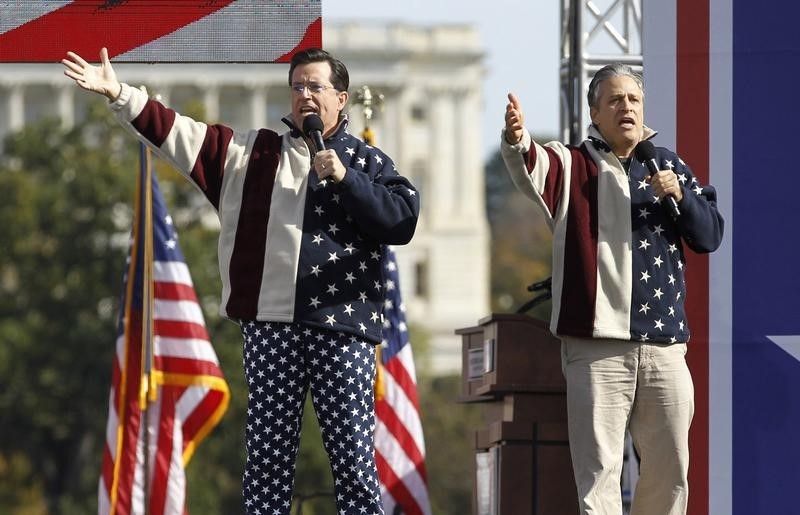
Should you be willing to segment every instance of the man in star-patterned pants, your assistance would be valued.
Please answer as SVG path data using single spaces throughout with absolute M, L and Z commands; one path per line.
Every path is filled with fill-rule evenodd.
M 290 513 L 295 461 L 298 451 L 304 404 L 309 387 L 333 474 L 337 508 L 340 514 L 382 514 L 379 486 L 375 471 L 373 437 L 374 427 L 373 400 L 373 386 L 375 367 L 375 346 L 352 335 L 307 327 L 296 323 L 256 322 L 250 321 L 241 324 L 244 341 L 244 366 L 249 391 L 246 433 L 247 460 L 244 478 L 244 495 L 247 512 L 258 515 L 268 515 Z

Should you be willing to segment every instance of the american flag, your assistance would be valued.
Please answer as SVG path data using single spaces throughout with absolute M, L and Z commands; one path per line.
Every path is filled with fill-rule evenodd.
M 431 515 L 427 486 L 424 441 L 418 401 L 414 363 L 399 286 L 399 278 L 394 251 L 388 246 L 384 246 L 384 271 L 386 299 L 384 309 L 383 338 L 377 375 L 375 408 L 376 412 L 375 453 L 385 512 L 388 515 Z
M 109 401 L 109 411 L 98 496 L 98 513 L 121 515 L 135 514 L 168 515 L 185 513 L 186 482 L 184 470 L 198 444 L 220 420 L 228 405 L 229 391 L 207 333 L 203 316 L 195 294 L 189 271 L 178 244 L 176 233 L 152 171 L 149 151 L 142 144 L 140 180 L 136 200 L 134 225 L 126 275 Z

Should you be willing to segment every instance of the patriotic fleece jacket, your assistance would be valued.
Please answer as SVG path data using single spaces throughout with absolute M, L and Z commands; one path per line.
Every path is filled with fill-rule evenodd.
M 588 338 L 603 338 L 664 343 L 688 342 L 690 335 L 685 313 L 684 244 L 697 253 L 713 252 L 720 245 L 723 233 L 723 220 L 717 209 L 715 189 L 710 185 L 701 186 L 687 165 L 673 152 L 657 146 L 657 162 L 660 170 L 671 169 L 676 173 L 683 189 L 683 199 L 679 203 L 680 217 L 674 222 L 645 179 L 649 174 L 647 168 L 632 156 L 628 172 L 593 125 L 587 139 L 578 146 L 567 146 L 555 141 L 542 146 L 533 142 L 527 130 L 517 145 L 509 145 L 502 134 L 501 153 L 514 184 L 542 208 L 553 233 L 551 330 L 554 334 Z M 645 138 L 651 138 L 656 133 L 645 127 Z
M 391 159 L 381 151 L 348 134 L 346 118 L 325 144 L 335 151 L 347 170 L 342 182 L 320 181 L 312 170 L 312 152 L 298 129 L 285 119 L 291 130 L 281 135 L 266 128 L 240 133 L 222 125 L 206 125 L 179 114 L 124 83 L 119 98 L 109 106 L 121 122 L 198 187 L 217 211 L 221 226 L 218 245 L 219 266 L 222 283 L 221 315 L 234 320 L 293 322 L 353 334 L 375 343 L 380 343 L 384 300 L 383 244 L 406 244 L 414 233 L 419 211 L 419 196 L 409 181 L 399 175 Z

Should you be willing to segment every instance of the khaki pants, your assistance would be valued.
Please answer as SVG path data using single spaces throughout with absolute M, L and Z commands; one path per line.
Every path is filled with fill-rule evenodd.
M 625 432 L 628 428 L 641 459 L 640 474 L 633 500 L 631 515 L 660 515 L 685 514 L 688 500 L 688 433 L 694 410 L 694 395 L 692 379 L 685 360 L 686 344 L 652 344 L 614 340 L 562 337 L 562 365 L 567 384 L 567 397 L 570 447 L 581 513 L 597 515 L 617 515 L 622 513 L 620 485 Z

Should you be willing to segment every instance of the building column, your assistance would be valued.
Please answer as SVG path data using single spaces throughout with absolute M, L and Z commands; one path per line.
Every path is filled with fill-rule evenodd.
M 218 84 L 202 84 L 201 86 L 203 90 L 203 103 L 205 110 L 205 117 L 208 123 L 217 123 L 220 119 L 220 88 Z
M 251 117 L 249 126 L 255 129 L 266 128 L 268 123 L 267 116 L 267 112 L 268 92 L 267 87 L 262 84 L 248 84 L 247 87 L 250 93 L 249 102 L 250 115 Z
M 451 216 L 454 211 L 454 197 L 457 193 L 456 181 L 461 180 L 460 172 L 456 167 L 460 160 L 457 155 L 460 144 L 454 136 L 456 132 L 456 117 L 454 100 L 452 91 L 445 89 L 435 89 L 428 92 L 430 103 L 430 124 L 431 128 L 430 149 L 430 172 L 429 183 L 431 190 L 427 198 L 436 200 L 427 205 L 432 214 L 430 221 L 432 225 L 437 226 L 449 225 L 452 220 Z
M 483 146 L 481 139 L 482 116 L 480 108 L 480 93 L 475 87 L 457 91 L 454 95 L 456 120 L 455 125 L 455 139 L 458 143 L 458 150 L 455 161 L 455 166 L 458 171 L 458 179 L 454 185 L 454 207 L 456 212 L 462 215 L 461 220 L 472 225 L 468 220 L 484 216 L 484 208 L 483 169 L 484 165 Z
M 58 111 L 61 122 L 62 128 L 66 129 L 73 128 L 75 121 L 75 112 L 74 97 L 75 87 L 71 84 L 61 84 L 55 86 L 57 89 L 57 99 Z
M 25 106 L 24 87 L 20 84 L 14 83 L 9 85 L 8 90 L 7 108 L 8 114 L 8 126 L 9 132 L 13 132 L 21 130 L 25 124 Z

